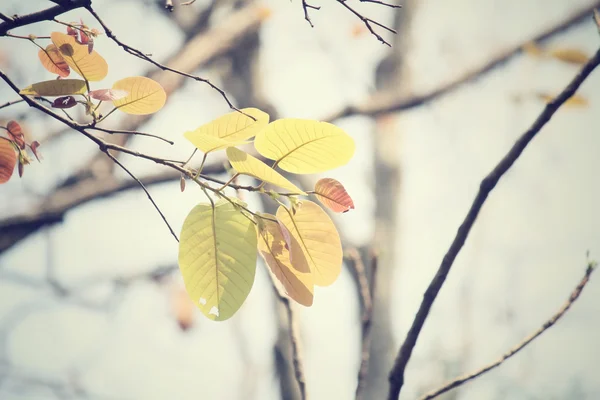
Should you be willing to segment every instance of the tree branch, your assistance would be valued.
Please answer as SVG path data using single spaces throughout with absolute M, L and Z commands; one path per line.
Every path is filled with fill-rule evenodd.
M 600 1 L 596 1 L 593 5 L 582 8 L 567 17 L 559 23 L 548 28 L 531 38 L 511 48 L 499 52 L 481 65 L 463 74 L 457 78 L 431 91 L 406 98 L 400 98 L 385 92 L 378 93 L 360 105 L 349 106 L 330 115 L 321 120 L 329 122 L 342 118 L 356 115 L 377 116 L 389 113 L 402 111 L 417 107 L 434 100 L 458 88 L 464 84 L 474 80 L 502 65 L 516 55 L 521 53 L 524 45 L 531 42 L 539 42 L 547 40 L 553 36 L 585 20 L 595 8 L 600 7 Z
M 518 344 L 496 361 L 473 372 L 448 382 L 441 387 L 424 395 L 420 400 L 428 400 L 432 399 L 482 375 L 494 369 L 516 354 L 555 324 L 556 324 L 578 298 L 588 282 L 592 273 L 597 267 L 597 262 L 589 262 L 585 274 L 568 299 L 556 313 L 537 330 L 525 338 Z
M 388 400 L 397 400 L 404 382 L 404 373 L 421 330 L 429 314 L 431 308 L 458 254 L 462 248 L 478 215 L 490 193 L 504 174 L 509 170 L 528 145 L 565 101 L 575 94 L 578 88 L 591 73 L 600 63 L 600 48 L 591 59 L 584 65 L 579 73 L 562 92 L 559 96 L 549 102 L 530 128 L 520 137 L 506 155 L 488 175 L 482 181 L 477 195 L 474 200 L 449 249 L 445 255 L 437 272 L 427 288 L 420 306 L 404 342 L 401 347 L 389 376 L 390 386 Z
M 5 21 L 0 24 L 0 36 L 5 36 L 11 28 L 12 29 L 47 20 L 51 20 L 57 16 L 69 11 L 79 8 L 91 6 L 91 0 L 72 0 L 65 2 L 61 2 L 57 5 L 44 10 L 21 16 L 15 16 L 11 18 L 1 18 Z

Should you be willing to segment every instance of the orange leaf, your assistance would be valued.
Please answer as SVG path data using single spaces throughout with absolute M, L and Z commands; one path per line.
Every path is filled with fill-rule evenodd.
M 5 183 L 10 179 L 13 173 L 17 160 L 17 156 L 14 147 L 9 141 L 1 139 L 0 142 L 0 184 Z
M 12 120 L 7 123 L 7 128 L 9 136 L 22 150 L 26 148 L 25 138 L 20 125 L 16 121 Z
M 38 56 L 42 64 L 48 71 L 52 73 L 57 74 L 62 77 L 67 77 L 70 73 L 70 68 L 60 53 L 57 47 L 53 44 L 49 44 L 45 50 L 39 49 Z
M 331 178 L 322 178 L 315 185 L 315 194 L 319 201 L 334 212 L 340 212 L 344 213 L 355 207 L 352 199 L 340 182 Z

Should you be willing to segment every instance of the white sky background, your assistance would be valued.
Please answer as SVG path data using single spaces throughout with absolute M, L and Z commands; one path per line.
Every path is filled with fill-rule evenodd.
M 407 373 L 408 382 L 403 397 L 409 399 L 449 377 L 492 361 L 537 327 L 559 307 L 585 271 L 585 250 L 600 258 L 598 158 L 597 117 L 600 113 L 600 71 L 596 71 L 579 90 L 591 103 L 585 108 L 563 108 L 547 125 L 491 195 L 426 324 Z M 58 379 L 77 369 L 84 386 L 92 392 L 120 399 L 214 399 L 237 398 L 246 367 L 239 355 L 240 344 L 248 348 L 256 399 L 278 399 L 272 361 L 274 299 L 263 267 L 259 266 L 254 289 L 236 316 L 223 323 L 212 323 L 199 315 L 194 329 L 182 335 L 170 314 L 168 292 L 149 282 L 137 283 L 126 292 L 115 314 L 96 313 L 55 301 L 51 293 L 0 281 L 0 325 L 32 306 L 35 311 L 19 322 L 8 338 L 8 357 L 20 372 Z M 403 176 L 401 199 L 390 199 L 390 206 L 398 205 L 400 229 L 394 303 L 394 330 L 398 344 L 403 338 L 425 289 L 470 204 L 482 179 L 544 107 L 534 93 L 558 94 L 578 69 L 556 61 L 520 56 L 487 75 L 430 104 L 402 114 L 397 120 Z M 261 31 L 261 64 L 266 92 L 283 117 L 319 118 L 372 92 L 373 69 L 386 50 L 371 35 L 351 36 L 357 20 L 334 3 L 313 14 L 314 30 L 304 21 L 299 1 L 265 1 L 274 12 Z M 126 193 L 83 206 L 69 213 L 64 224 L 33 236 L 0 258 L 0 269 L 40 276 L 50 258 L 61 280 L 71 285 L 85 279 L 131 273 L 176 262 L 177 246 L 144 194 Z M 496 0 L 466 1 L 422 0 L 414 20 L 411 49 L 405 56 L 411 71 L 411 89 L 416 92 L 432 89 L 564 18 L 568 11 L 591 1 Z M 594 276 L 581 298 L 563 320 L 512 361 L 462 390 L 460 399 L 505 398 L 518 399 L 563 398 L 578 384 L 585 398 L 600 397 L 600 383 L 597 379 L 600 283 Z M 317 290 L 314 307 L 301 310 L 308 392 L 312 399 L 352 399 L 359 354 L 357 300 L 350 276 L 345 271 L 334 286 Z M 177 141 L 173 148 L 144 137 L 134 141 L 133 148 L 182 159 L 193 149 L 180 135 L 229 110 L 219 95 L 204 84 L 192 83 L 170 98 L 168 104 L 144 129 Z M 357 142 L 357 154 L 350 164 L 327 175 L 341 179 L 355 200 L 356 210 L 339 218 L 340 228 L 357 245 L 370 240 L 373 224 L 371 123 L 366 118 L 351 118 L 338 122 Z M 164 60 L 183 40 L 168 19 L 137 1 L 103 1 L 94 6 L 120 39 Z M 26 169 L 24 180 L 14 179 L 0 190 L 1 215 L 27 208 L 25 190 L 42 194 L 97 150 L 88 140 L 73 134 L 42 150 L 45 160 Z M 36 47 L 2 38 L 3 67 L 21 86 L 50 77 L 38 63 Z M 177 232 L 191 206 L 204 199 L 190 184 L 183 195 L 175 184 L 151 187 L 151 191 Z M 145 73 L 148 66 L 102 38 L 95 47 L 110 63 L 106 86 L 125 76 Z M 592 54 L 600 40 L 591 20 L 553 38 L 551 45 L 578 47 Z M 47 7 L 46 1 L 8 2 L 1 7 L 10 15 Z M 157 166 L 125 157 L 126 165 L 139 174 L 156 171 Z M 380 22 L 390 22 L 392 15 L 388 9 L 371 6 L 362 8 Z M 38 399 L 53 398 L 43 391 L 16 397 L 0 385 L 0 398 Z M 30 121 L 33 133 L 51 130 L 59 125 Z M 0 118 L 10 118 L 27 107 L 16 106 L 0 111 Z M 89 295 L 101 299 L 110 289 L 99 284 Z M 48 25 L 16 31 L 41 34 L 55 26 Z M 16 97 L 1 87 L 0 103 Z M 84 13 L 74 11 L 61 19 L 75 20 Z

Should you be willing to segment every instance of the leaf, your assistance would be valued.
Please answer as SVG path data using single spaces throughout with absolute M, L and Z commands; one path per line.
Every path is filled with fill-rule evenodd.
M 250 143 L 251 142 L 243 140 L 233 141 L 227 141 L 223 139 L 217 137 L 206 135 L 198 135 L 193 132 L 185 132 L 184 137 L 189 140 L 192 144 L 200 150 L 205 153 L 209 153 L 215 151 L 222 150 L 234 146 Z
M 563 103 L 564 106 L 571 107 L 586 107 L 589 105 L 589 101 L 584 97 L 580 95 L 575 94 Z M 537 96 L 542 100 L 548 103 L 554 100 L 555 96 L 550 95 L 542 93 L 538 93 Z
M 199 204 L 192 209 L 184 221 L 179 246 L 179 264 L 188 294 L 204 315 L 213 320 L 222 321 L 231 317 L 241 306 L 249 293 L 254 281 L 257 255 L 257 234 L 254 224 L 228 201 L 221 199 L 213 208 L 211 204 Z
M 287 295 L 298 303 L 308 307 L 312 305 L 314 294 L 314 288 L 313 277 L 307 262 L 297 241 L 291 239 L 291 247 L 295 253 L 301 257 L 296 256 L 293 264 L 290 260 L 290 252 L 286 246 L 286 241 L 282 234 L 279 224 L 273 221 L 266 219 L 262 219 L 259 228 L 258 251 L 273 274 L 282 286 Z M 268 214 L 261 214 L 264 215 L 275 219 L 275 216 Z
M 256 135 L 263 127 L 267 126 L 269 119 L 269 115 L 259 109 L 253 108 L 245 108 L 241 110 L 245 115 L 237 111 L 231 112 L 215 119 L 215 120 L 201 126 L 192 132 L 188 132 L 186 138 L 191 141 L 197 135 L 206 135 L 222 139 L 229 142 L 236 142 L 248 139 Z M 247 115 L 253 116 L 256 120 L 249 117 Z
M 589 55 L 582 51 L 578 49 L 572 48 L 558 48 L 547 51 L 549 56 L 564 62 L 573 64 L 578 65 L 582 65 L 588 62 L 589 58 Z
M 18 122 L 12 120 L 7 123 L 7 128 L 6 126 L 8 132 L 9 138 L 17 144 L 19 148 L 24 149 L 26 148 L 26 143 L 24 134 L 21 127 Z
M 124 91 L 128 93 L 125 97 L 119 99 L 113 100 L 113 105 L 122 111 L 129 114 L 142 115 L 151 114 L 160 110 L 165 104 L 167 95 L 161 85 L 157 82 L 149 78 L 139 76 L 135 77 L 130 77 L 122 79 L 114 83 L 112 89 L 119 91 Z
M 276 160 L 276 165 L 282 169 L 292 173 L 303 174 L 323 172 L 346 164 L 354 154 L 355 146 L 353 139 L 341 129 L 330 123 L 310 120 L 288 118 L 274 121 L 256 135 L 255 146 L 258 152 L 267 158 Z
M 177 289 L 173 290 L 171 300 L 172 311 L 181 330 L 186 331 L 192 327 L 194 323 L 195 315 L 194 305 L 191 301 L 184 288 L 179 286 Z
M 226 151 L 227 156 L 232 166 L 238 173 L 251 176 L 261 180 L 281 187 L 291 192 L 306 195 L 306 193 L 304 192 L 283 176 L 260 160 L 245 152 L 234 147 L 229 147 Z
M 70 68 L 62 56 L 57 47 L 53 44 L 49 44 L 45 50 L 39 49 L 38 56 L 42 64 L 48 71 L 52 73 L 57 74 L 62 77 L 67 77 L 70 73 Z
M 77 73 L 85 79 L 89 81 L 99 81 L 105 78 L 108 72 L 108 65 L 102 56 L 95 51 L 89 52 L 88 45 L 79 44 L 74 36 L 57 32 L 51 32 L 51 39 L 53 44 L 57 47 L 67 64 Z
M 277 219 L 288 229 L 292 236 L 292 243 L 294 239 L 299 245 L 313 274 L 314 284 L 318 286 L 328 286 L 336 280 L 341 271 L 343 253 L 340 238 L 335 226 L 329 217 L 316 203 L 309 201 L 301 201 L 296 209 L 296 213 L 292 215 L 291 211 L 281 205 L 277 211 Z
M 74 97 L 72 96 L 67 96 L 65 97 L 59 97 L 54 100 L 52 104 L 52 107 L 57 108 L 66 109 L 74 107 L 77 103 Z
M 42 156 L 38 151 L 37 149 L 39 148 L 40 144 L 38 141 L 34 141 L 30 144 L 30 148 L 32 152 L 38 161 L 39 162 L 41 162 Z
M 11 177 L 13 173 L 15 166 L 17 162 L 17 156 L 15 150 L 13 146 L 9 141 L 1 139 L 0 142 L 0 184 L 6 183 Z
M 19 93 L 24 95 L 41 96 L 62 96 L 78 94 L 84 94 L 87 90 L 85 81 L 78 79 L 62 79 L 58 80 L 54 80 L 39 82 L 31 85 L 21 90 Z
M 334 212 L 340 212 L 344 213 L 355 207 L 352 199 L 340 182 L 332 178 L 323 178 L 316 183 L 314 188 L 315 194 L 319 201 Z
M 89 91 L 88 95 L 92 98 L 102 101 L 110 101 L 119 100 L 127 96 L 129 93 L 123 90 L 109 89 L 101 89 L 97 90 Z

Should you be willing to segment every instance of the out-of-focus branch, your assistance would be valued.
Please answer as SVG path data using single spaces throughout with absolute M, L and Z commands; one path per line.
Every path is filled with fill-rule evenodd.
M 368 373 L 370 353 L 372 320 L 373 310 L 373 300 L 376 287 L 377 259 L 377 254 L 371 254 L 371 276 L 367 278 L 367 273 L 359 251 L 353 248 L 348 251 L 348 258 L 352 261 L 357 277 L 359 289 L 358 290 L 362 305 L 361 322 L 361 360 L 358 375 L 355 397 L 358 400 L 363 398 L 363 392 Z
M 584 275 L 582 279 L 570 295 L 568 299 L 554 315 L 549 319 L 537 330 L 525 338 L 518 344 L 493 363 L 487 365 L 473 372 L 448 382 L 441 387 L 428 393 L 421 398 L 421 400 L 429 400 L 460 386 L 469 381 L 473 380 L 486 373 L 494 369 L 516 354 L 532 342 L 547 330 L 557 323 L 579 297 L 589 280 L 592 273 L 597 267 L 597 262 L 589 262 Z
M 596 8 L 600 6 L 600 0 L 591 5 L 581 8 L 571 14 L 567 14 L 564 20 L 547 28 L 531 38 L 513 47 L 500 51 L 483 64 L 467 72 L 447 83 L 426 93 L 419 94 L 406 98 L 397 97 L 386 92 L 381 92 L 374 95 L 362 104 L 349 106 L 324 118 L 323 121 L 331 122 L 337 119 L 356 115 L 373 116 L 402 111 L 423 105 L 453 91 L 463 85 L 476 79 L 502 65 L 515 56 L 521 53 L 524 45 L 528 43 L 544 41 L 561 32 L 581 22 L 590 17 L 590 13 Z
M 91 0 L 71 0 L 69 1 L 60 1 L 57 5 L 44 10 L 25 15 L 8 17 L 7 15 L 3 17 L 4 22 L 0 23 L 0 36 L 5 36 L 9 30 L 35 23 L 47 20 L 51 20 L 57 16 L 69 11 L 79 8 L 91 6 Z
M 548 103 L 542 112 L 527 131 L 518 139 L 509 151 L 489 174 L 482 181 L 478 192 L 466 216 L 425 293 L 417 313 L 401 347 L 389 376 L 390 386 L 388 400 L 397 400 L 404 382 L 404 373 L 409 360 L 422 328 L 428 316 L 432 306 L 445 281 L 448 274 L 458 254 L 462 248 L 488 196 L 502 177 L 508 171 L 530 143 L 554 114 L 577 90 L 585 80 L 600 63 L 600 48 L 591 59 L 585 64 L 577 75 L 557 97 Z

